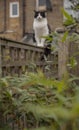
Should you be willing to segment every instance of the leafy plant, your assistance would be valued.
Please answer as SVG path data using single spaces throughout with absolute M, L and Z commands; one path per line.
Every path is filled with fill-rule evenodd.
M 0 111 L 2 111 L 4 116 L 8 115 L 9 120 L 7 122 L 9 125 L 9 122 L 12 123 L 16 121 L 20 118 L 22 118 L 23 119 L 26 115 L 27 119 L 25 123 L 26 129 L 41 129 L 53 129 L 57 130 L 58 129 L 62 130 L 62 128 L 66 128 L 69 122 L 70 122 L 72 127 L 73 125 L 74 124 L 70 121 L 75 122 L 79 116 L 79 110 L 78 112 L 79 107 L 78 103 L 79 91 L 78 87 L 76 85 L 76 88 L 73 88 L 71 82 L 75 80 L 72 80 L 72 79 L 65 82 L 65 78 L 60 81 L 54 79 L 50 79 L 46 78 L 44 74 L 40 71 L 36 72 L 38 73 L 26 73 L 28 74 L 21 76 L 23 77 L 5 77 L 5 80 L 2 79 L 4 79 L 3 77 L 0 81 L 1 85 L 3 80 L 4 81 L 6 81 L 8 85 L 7 84 L 7 88 L 5 84 L 2 84 L 4 85 L 0 87 L 1 88 L 0 91 L 1 95 L 0 96 Z M 74 127 L 77 128 L 77 126 Z
M 75 19 L 71 16 L 63 9 L 62 8 L 62 12 L 65 18 L 66 18 L 64 22 L 64 25 L 67 26 L 71 25 L 74 24 L 72 25 L 76 24 L 76 23 Z

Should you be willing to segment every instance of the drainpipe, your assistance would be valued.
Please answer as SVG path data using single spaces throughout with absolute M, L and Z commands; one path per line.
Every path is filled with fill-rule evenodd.
M 26 21 L 26 17 L 25 12 L 26 14 L 25 10 L 26 6 L 25 0 L 21 0 L 23 1 L 22 5 L 23 3 L 22 8 L 23 6 L 23 18 L 22 16 L 23 20 L 23 37 L 25 34 L 25 29 Z
M 3 15 L 4 18 L 4 22 L 3 20 L 4 24 L 3 26 L 4 26 L 2 31 L 0 31 L 0 35 L 1 34 L 5 33 L 6 29 L 6 0 L 2 1 L 4 2 L 4 11 L 3 9 L 4 13 L 3 11 L 4 17 Z
M 6 30 L 6 0 L 4 0 L 4 33 Z

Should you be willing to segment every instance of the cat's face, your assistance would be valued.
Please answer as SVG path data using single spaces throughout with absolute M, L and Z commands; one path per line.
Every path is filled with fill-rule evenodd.
M 46 11 L 35 11 L 35 13 L 34 18 L 38 20 L 43 20 L 41 19 L 46 18 Z

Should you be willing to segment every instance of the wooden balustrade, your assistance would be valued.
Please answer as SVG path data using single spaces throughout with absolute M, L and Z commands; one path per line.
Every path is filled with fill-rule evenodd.
M 13 75 L 15 74 L 20 75 L 26 71 L 28 70 L 28 68 L 29 64 L 33 63 L 37 65 L 37 67 L 39 67 L 43 69 L 44 69 L 44 67 L 48 64 L 43 61 L 40 61 L 40 58 L 43 53 L 43 49 L 42 47 L 38 47 L 33 45 L 26 44 L 24 43 L 18 42 L 11 40 L 3 38 L 0 38 L 0 77 L 9 75 Z M 58 61 L 58 55 L 56 54 L 51 55 L 49 56 L 49 60 L 52 61 L 51 66 L 50 64 L 50 68 L 52 68 L 51 74 L 56 75 L 57 75 L 58 68 L 58 64 L 56 61 L 56 63 L 54 62 L 55 60 Z M 48 73 L 47 69 L 45 72 Z

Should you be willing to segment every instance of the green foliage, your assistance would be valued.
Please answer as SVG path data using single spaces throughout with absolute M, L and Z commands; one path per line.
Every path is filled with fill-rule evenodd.
M 70 57 L 69 62 L 67 65 L 69 68 L 73 68 L 77 66 L 77 62 L 75 58 L 76 57 Z
M 64 16 L 66 19 L 64 22 L 64 25 L 67 26 L 74 24 L 76 24 L 76 23 L 75 19 L 71 16 L 63 9 L 62 8 L 62 12 Z
M 68 82 L 63 79 L 59 81 L 58 80 L 46 78 L 44 74 L 40 71 L 36 72 L 38 73 L 27 73 L 27 74 L 20 77 L 9 77 L 1 78 L 0 81 L 1 86 L 0 93 L 0 111 L 3 111 L 3 116 L 8 115 L 6 114 L 11 114 L 15 116 L 17 121 L 17 118 L 22 116 L 25 114 L 27 117 L 27 121 L 26 121 L 28 124 L 31 123 L 30 129 L 34 129 L 39 130 L 45 129 L 46 130 L 50 129 L 50 130 L 54 129 L 55 130 L 61 130 L 62 126 L 63 128 L 65 123 L 66 127 L 67 127 L 68 122 L 72 120 L 72 121 L 79 118 L 79 101 L 78 103 L 79 95 L 79 90 L 77 86 L 74 90 L 71 83 L 74 82 L 74 78 L 70 80 L 68 80 Z M 6 84 L 2 84 L 2 81 L 6 81 L 7 85 L 7 87 L 6 88 Z M 15 121 L 11 118 L 10 120 L 12 120 L 11 122 Z M 26 129 L 29 129 L 28 125 Z
M 68 37 L 68 31 L 66 31 L 63 36 L 61 40 L 63 42 L 65 42 Z
M 68 41 L 71 42 L 78 43 L 79 39 L 79 34 L 78 34 L 74 32 L 73 31 L 72 35 L 71 35 L 68 37 Z M 78 52 L 77 51 L 77 53 L 78 53 Z
M 79 5 L 76 5 L 74 8 L 74 10 L 78 11 L 79 9 Z
M 0 130 L 13 130 L 8 126 L 7 125 L 2 128 L 0 128 Z

